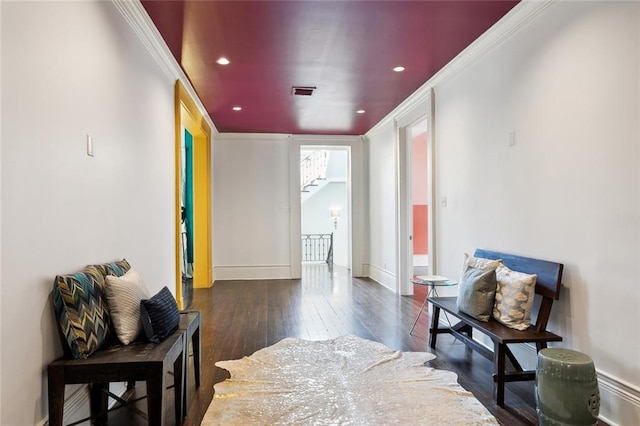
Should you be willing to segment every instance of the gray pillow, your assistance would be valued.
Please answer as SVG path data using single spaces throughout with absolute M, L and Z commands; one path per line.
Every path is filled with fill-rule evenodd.
M 491 316 L 494 305 L 494 300 L 497 286 L 496 273 L 495 268 L 487 269 L 480 269 L 469 265 L 464 272 L 460 283 L 459 292 L 457 300 L 457 306 L 459 310 L 481 321 L 488 321 Z

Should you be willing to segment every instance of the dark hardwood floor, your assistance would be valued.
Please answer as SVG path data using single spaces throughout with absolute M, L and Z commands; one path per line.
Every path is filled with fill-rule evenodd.
M 409 332 L 424 297 L 399 297 L 389 290 L 369 279 L 350 278 L 347 270 L 337 267 L 331 273 L 325 264 L 303 266 L 303 280 L 220 281 L 209 289 L 194 289 L 192 300 L 188 308 L 200 310 L 202 314 L 202 383 L 199 389 L 194 389 L 192 378 L 189 391 L 190 403 L 185 426 L 199 425 L 213 397 L 213 385 L 228 378 L 227 371 L 213 366 L 216 361 L 242 358 L 288 337 L 318 340 L 351 334 L 380 342 L 395 350 L 432 352 L 427 345 L 429 315 L 423 315 L 411 336 Z M 456 372 L 463 387 L 472 392 L 503 425 L 537 425 L 532 382 L 508 383 L 504 409 L 493 404 L 492 363 L 447 335 L 438 337 L 436 359 L 428 363 L 432 367 Z M 145 420 L 124 408 L 109 416 L 110 424 L 146 425 Z M 137 394 L 145 393 L 143 385 L 137 387 Z M 137 404 L 144 411 L 144 400 Z M 428 398 L 428 395 L 416 395 L 416 398 Z M 166 410 L 174 410 L 170 403 Z M 167 415 L 171 422 L 174 415 Z M 173 398 L 169 391 L 168 401 Z

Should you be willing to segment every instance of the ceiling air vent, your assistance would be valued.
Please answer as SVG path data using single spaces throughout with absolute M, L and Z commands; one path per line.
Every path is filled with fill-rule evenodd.
M 315 91 L 316 87 L 308 86 L 293 86 L 291 92 L 292 95 L 299 96 L 312 96 L 314 91 Z

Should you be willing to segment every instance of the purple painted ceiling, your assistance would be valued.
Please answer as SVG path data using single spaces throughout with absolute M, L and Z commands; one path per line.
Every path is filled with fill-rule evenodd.
M 518 3 L 514 1 L 245 1 L 158 1 L 142 1 L 142 3 L 196 90 L 218 130 L 222 132 L 359 135 L 365 133 Z M 292 96 L 292 86 L 316 87 L 312 96 Z M 223 66 L 215 62 L 221 57 L 229 58 L 230 64 Z M 395 73 L 391 68 L 401 65 L 407 69 L 403 72 Z M 233 111 L 234 106 L 242 107 L 242 111 Z

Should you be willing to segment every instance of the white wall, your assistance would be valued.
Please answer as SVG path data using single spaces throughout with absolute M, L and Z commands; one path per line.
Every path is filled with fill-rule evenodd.
M 216 280 L 239 279 L 294 278 L 299 275 L 300 261 L 293 259 L 296 247 L 300 257 L 300 196 L 299 173 L 300 150 L 301 146 L 334 147 L 349 147 L 351 157 L 352 193 L 350 209 L 354 218 L 351 231 L 353 261 L 352 274 L 361 277 L 364 256 L 366 219 L 363 214 L 366 197 L 363 180 L 366 165 L 363 153 L 363 143 L 359 137 L 256 134 L 222 134 L 216 136 L 214 149 L 213 176 L 213 200 L 214 276 Z
M 369 240 L 370 244 L 369 259 L 369 276 L 389 288 L 395 291 L 396 287 L 396 209 L 397 205 L 396 196 L 396 168 L 395 164 L 397 160 L 394 125 L 391 123 L 367 134 L 369 151 L 369 170 L 367 175 L 369 186 Z
M 174 288 L 174 203 L 173 80 L 163 73 L 111 2 L 1 2 L 2 51 L 1 263 L 2 388 L 1 425 L 26 425 L 38 423 L 47 415 L 46 389 L 46 365 L 62 353 L 50 300 L 50 293 L 55 275 L 74 272 L 88 264 L 115 260 L 125 256 L 141 274 L 153 293 L 165 285 Z M 85 138 L 88 133 L 94 137 L 95 157 L 85 154 Z
M 497 47 L 487 50 L 478 60 L 461 68 L 451 67 L 449 75 L 436 84 L 436 199 L 448 198 L 447 208 L 436 202 L 438 260 L 436 266 L 438 273 L 458 277 L 462 253 L 482 247 L 565 263 L 564 285 L 559 301 L 554 306 L 550 328 L 565 338 L 560 345 L 584 352 L 592 357 L 598 370 L 602 401 L 601 416 L 612 424 L 636 424 L 640 423 L 640 292 L 637 285 L 640 272 L 640 2 L 557 2 Z M 393 165 L 384 157 L 392 154 L 393 126 L 387 122 L 370 135 L 371 157 L 371 180 L 371 260 L 380 266 L 393 246 L 394 221 L 384 219 L 393 212 L 381 200 L 388 180 L 393 179 Z M 515 132 L 516 145 L 509 146 L 509 132 Z
M 289 139 L 287 135 L 258 135 L 220 134 L 216 139 L 214 146 L 213 179 L 213 201 L 214 279 L 290 278 L 289 213 Z

